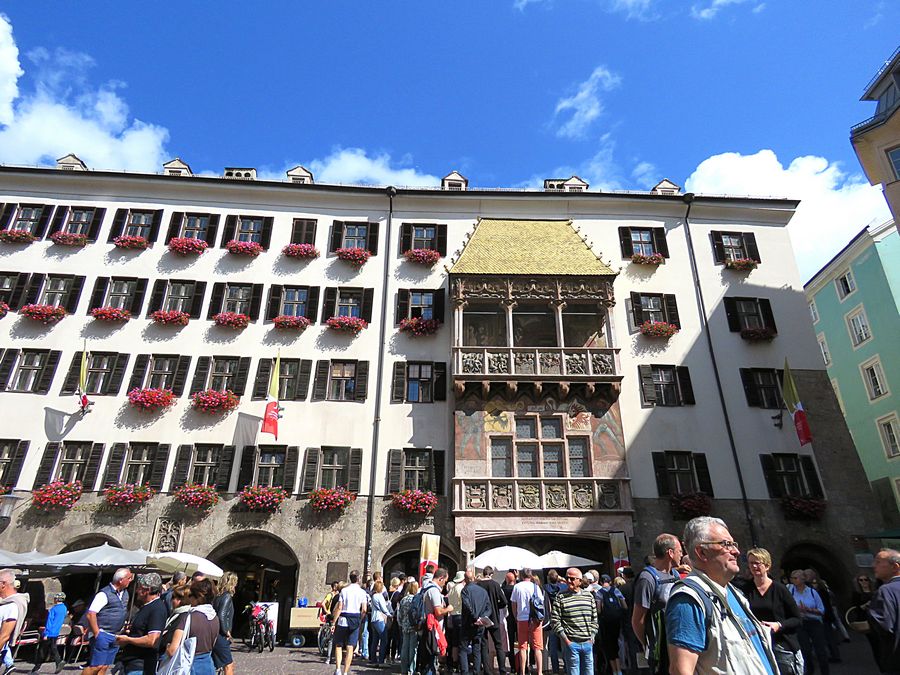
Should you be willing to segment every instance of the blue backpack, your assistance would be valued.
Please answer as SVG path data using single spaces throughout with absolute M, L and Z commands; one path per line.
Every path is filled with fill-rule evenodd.
M 532 621 L 539 621 L 543 622 L 546 617 L 546 611 L 544 603 L 543 593 L 537 584 L 533 584 L 535 590 L 529 601 L 529 619 Z
M 410 625 L 421 631 L 425 626 L 426 618 L 425 604 L 424 600 L 426 591 L 437 585 L 430 583 L 424 586 L 418 591 L 409 604 L 407 617 Z
M 598 591 L 602 609 L 602 615 L 605 620 L 612 621 L 620 621 L 624 616 L 625 612 L 620 604 L 614 588 L 607 588 L 601 587 Z

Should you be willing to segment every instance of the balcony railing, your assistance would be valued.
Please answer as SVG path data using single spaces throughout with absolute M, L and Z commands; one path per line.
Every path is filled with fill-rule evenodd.
M 546 347 L 533 348 L 511 347 L 454 347 L 454 377 L 461 379 L 525 379 L 532 380 L 551 379 L 615 381 L 621 379 L 617 362 L 618 348 L 568 348 Z
M 631 511 L 632 507 L 624 489 L 625 480 L 606 478 L 493 478 L 456 478 L 452 480 L 454 513 L 476 514 L 481 513 L 543 512 L 550 513 L 611 511 Z

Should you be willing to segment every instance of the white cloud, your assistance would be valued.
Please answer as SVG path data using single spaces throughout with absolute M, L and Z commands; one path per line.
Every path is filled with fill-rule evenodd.
M 0 13 L 0 124 L 9 124 L 13 118 L 13 101 L 18 97 L 18 79 L 23 73 L 19 61 L 19 52 L 13 37 L 11 24 L 6 16 Z
M 404 157 L 398 162 L 392 162 L 391 156 L 385 152 L 370 157 L 363 148 L 336 148 L 325 159 L 315 159 L 303 164 L 313 172 L 317 182 L 328 183 L 388 185 L 403 186 L 430 187 L 440 185 L 440 178 L 402 165 L 410 163 L 409 157 Z M 278 178 L 283 178 L 285 173 L 281 172 Z
M 597 66 L 588 79 L 580 84 L 576 93 L 572 96 L 558 100 L 555 110 L 555 115 L 571 113 L 570 117 L 557 129 L 557 136 L 571 138 L 579 138 L 584 136 L 589 126 L 602 113 L 603 105 L 599 95 L 601 91 L 609 91 L 621 83 L 621 77 L 603 66 Z
M 724 8 L 731 5 L 742 4 L 748 0 L 713 0 L 705 7 L 699 3 L 692 6 L 691 10 L 691 14 L 694 18 L 702 20 L 708 20 L 712 19 Z
M 645 161 L 641 161 L 636 165 L 632 171 L 632 178 L 642 187 L 648 188 L 652 187 L 658 183 L 660 179 L 658 175 L 658 170 L 652 163 Z
M 514 0 L 513 4 L 514 8 L 520 11 L 524 11 L 526 7 L 530 4 L 534 4 L 543 1 L 541 0 Z
M 809 278 L 852 238 L 863 227 L 873 222 L 879 223 L 891 217 L 879 187 L 869 185 L 861 175 L 844 173 L 838 163 L 816 156 L 797 157 L 786 167 L 781 164 L 773 151 L 766 149 L 755 154 L 723 153 L 704 160 L 687 180 L 685 190 L 699 193 L 787 197 L 802 200 L 788 227 L 802 280 Z
M 611 0 L 610 5 L 611 11 L 625 14 L 626 18 L 635 19 L 647 19 L 654 18 L 654 13 L 651 11 L 655 0 Z

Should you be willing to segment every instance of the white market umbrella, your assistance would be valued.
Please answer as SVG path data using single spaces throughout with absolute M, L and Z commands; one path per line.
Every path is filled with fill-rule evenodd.
M 520 569 L 526 568 L 541 569 L 542 565 L 538 556 L 532 552 L 522 548 L 513 546 L 501 546 L 486 551 L 474 558 L 471 564 L 475 567 L 480 569 L 486 566 L 490 566 L 497 570 Z
M 27 561 L 27 566 L 31 568 L 42 567 L 108 569 L 123 567 L 142 567 L 146 565 L 147 551 L 143 549 L 132 550 L 115 547 L 105 543 L 102 545 L 51 556 L 46 556 Z
M 219 579 L 225 573 L 221 568 L 205 558 L 187 553 L 181 552 L 166 552 L 168 553 L 150 554 L 146 555 L 146 564 L 168 573 L 183 572 L 189 576 L 198 572 L 212 578 Z
M 543 569 L 595 566 L 600 565 L 600 562 L 587 558 L 555 550 L 542 555 L 539 559 L 541 563 L 537 566 Z

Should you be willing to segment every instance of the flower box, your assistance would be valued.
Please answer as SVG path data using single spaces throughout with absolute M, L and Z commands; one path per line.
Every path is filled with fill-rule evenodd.
M 435 319 L 425 319 L 421 317 L 406 319 L 402 319 L 399 326 L 399 331 L 408 333 L 414 337 L 426 336 L 434 334 L 440 327 L 440 322 Z
M 645 321 L 640 327 L 641 334 L 648 337 L 668 339 L 679 332 L 679 328 L 673 324 L 663 322 Z
M 412 249 L 405 252 L 404 256 L 408 262 L 414 263 L 430 267 L 437 263 L 440 259 L 441 255 L 439 251 L 432 249 Z
M 394 507 L 401 512 L 410 515 L 426 515 L 431 513 L 438 505 L 438 498 L 433 492 L 416 489 L 408 489 L 392 495 L 392 502 Z
M 205 240 L 193 238 L 181 237 L 175 237 L 169 240 L 168 247 L 169 251 L 175 254 L 182 255 L 200 255 L 208 248 L 208 244 Z
M 83 490 L 81 481 L 76 481 L 69 483 L 61 481 L 54 481 L 33 490 L 32 495 L 32 504 L 39 509 L 50 511 L 55 510 L 69 510 L 75 505 L 82 495 Z
M 274 326 L 279 329 L 294 330 L 302 331 L 312 323 L 309 319 L 304 316 L 296 316 L 282 315 L 274 318 L 273 321 Z
M 174 404 L 176 398 L 173 392 L 168 389 L 151 388 L 145 389 L 135 388 L 128 392 L 128 400 L 130 405 L 137 409 L 147 412 L 155 412 L 166 408 Z
M 131 313 L 129 310 L 111 307 L 99 307 L 91 310 L 91 315 L 95 320 L 110 322 L 125 322 L 131 319 Z
M 211 414 L 224 413 L 234 409 L 240 404 L 240 398 L 230 390 L 223 392 L 217 390 L 209 389 L 195 393 L 191 398 L 193 408 L 200 412 Z
M 123 249 L 143 250 L 148 248 L 150 244 L 146 238 L 142 236 L 130 235 L 121 235 L 114 238 L 113 242 L 116 247 Z
M 0 486 L 0 496 L 2 496 L 10 493 L 12 489 L 8 486 L 2 485 L 4 486 Z
M 103 495 L 108 506 L 124 509 L 127 508 L 138 508 L 147 502 L 156 494 L 157 491 L 147 485 L 142 485 L 126 483 L 117 485 L 107 488 L 103 491 Z
M 192 483 L 186 483 L 177 489 L 174 494 L 174 499 L 185 507 L 202 511 L 209 511 L 219 502 L 219 496 L 215 486 Z
M 313 244 L 289 244 L 282 249 L 282 254 L 286 257 L 300 259 L 311 259 L 319 257 L 320 253 Z
M 250 317 L 244 314 L 233 312 L 222 312 L 215 315 L 213 318 L 215 325 L 225 327 L 231 328 L 235 330 L 243 330 L 249 325 Z
M 356 247 L 349 248 L 338 248 L 335 252 L 337 257 L 358 267 L 360 267 L 365 264 L 372 255 L 368 249 Z
M 38 239 L 31 232 L 26 230 L 7 229 L 5 230 L 0 230 L 0 242 L 15 244 L 30 244 Z
M 67 316 L 65 308 L 51 305 L 31 304 L 27 304 L 20 309 L 19 313 L 31 320 L 39 322 L 45 325 L 55 324 Z
M 810 497 L 784 497 L 781 501 L 782 508 L 786 518 L 797 520 L 819 520 L 823 517 L 826 510 L 827 504 L 826 500 Z
M 649 265 L 656 266 L 664 264 L 665 258 L 662 254 L 656 253 L 649 255 L 645 255 L 637 253 L 631 257 L 632 263 L 643 265 Z
M 369 326 L 364 319 L 357 317 L 337 316 L 327 319 L 325 323 L 328 327 L 336 331 L 357 334 Z
M 75 247 L 83 247 L 87 245 L 87 234 L 73 233 L 58 231 L 49 236 L 50 240 L 57 245 Z
M 288 496 L 287 491 L 279 487 L 255 486 L 245 486 L 238 496 L 240 504 L 246 509 L 252 511 L 273 513 Z
M 760 262 L 750 258 L 739 258 L 741 259 L 725 260 L 725 266 L 726 268 L 738 271 L 750 271 L 757 268 Z
M 745 328 L 740 331 L 740 335 L 742 339 L 753 342 L 764 341 L 771 341 L 776 335 L 775 331 L 768 327 L 761 327 L 759 328 Z
M 4 302 L 0 301 L 0 319 L 1 319 L 7 315 L 9 311 L 9 305 Z
M 150 315 L 150 319 L 155 323 L 161 325 L 168 325 L 185 326 L 189 323 L 190 315 L 186 312 L 173 310 L 169 311 L 165 310 L 157 310 Z
M 241 255 L 255 257 L 261 254 L 265 250 L 260 243 L 254 242 L 249 242 L 237 240 L 230 240 L 225 245 L 226 250 L 231 254 L 236 255 Z
M 314 510 L 322 512 L 342 511 L 356 500 L 357 494 L 342 487 L 336 488 L 320 488 L 309 493 L 310 505 Z
M 671 495 L 670 500 L 670 504 L 674 517 L 677 519 L 689 520 L 696 517 L 709 515 L 712 507 L 712 501 L 709 496 L 700 492 Z

